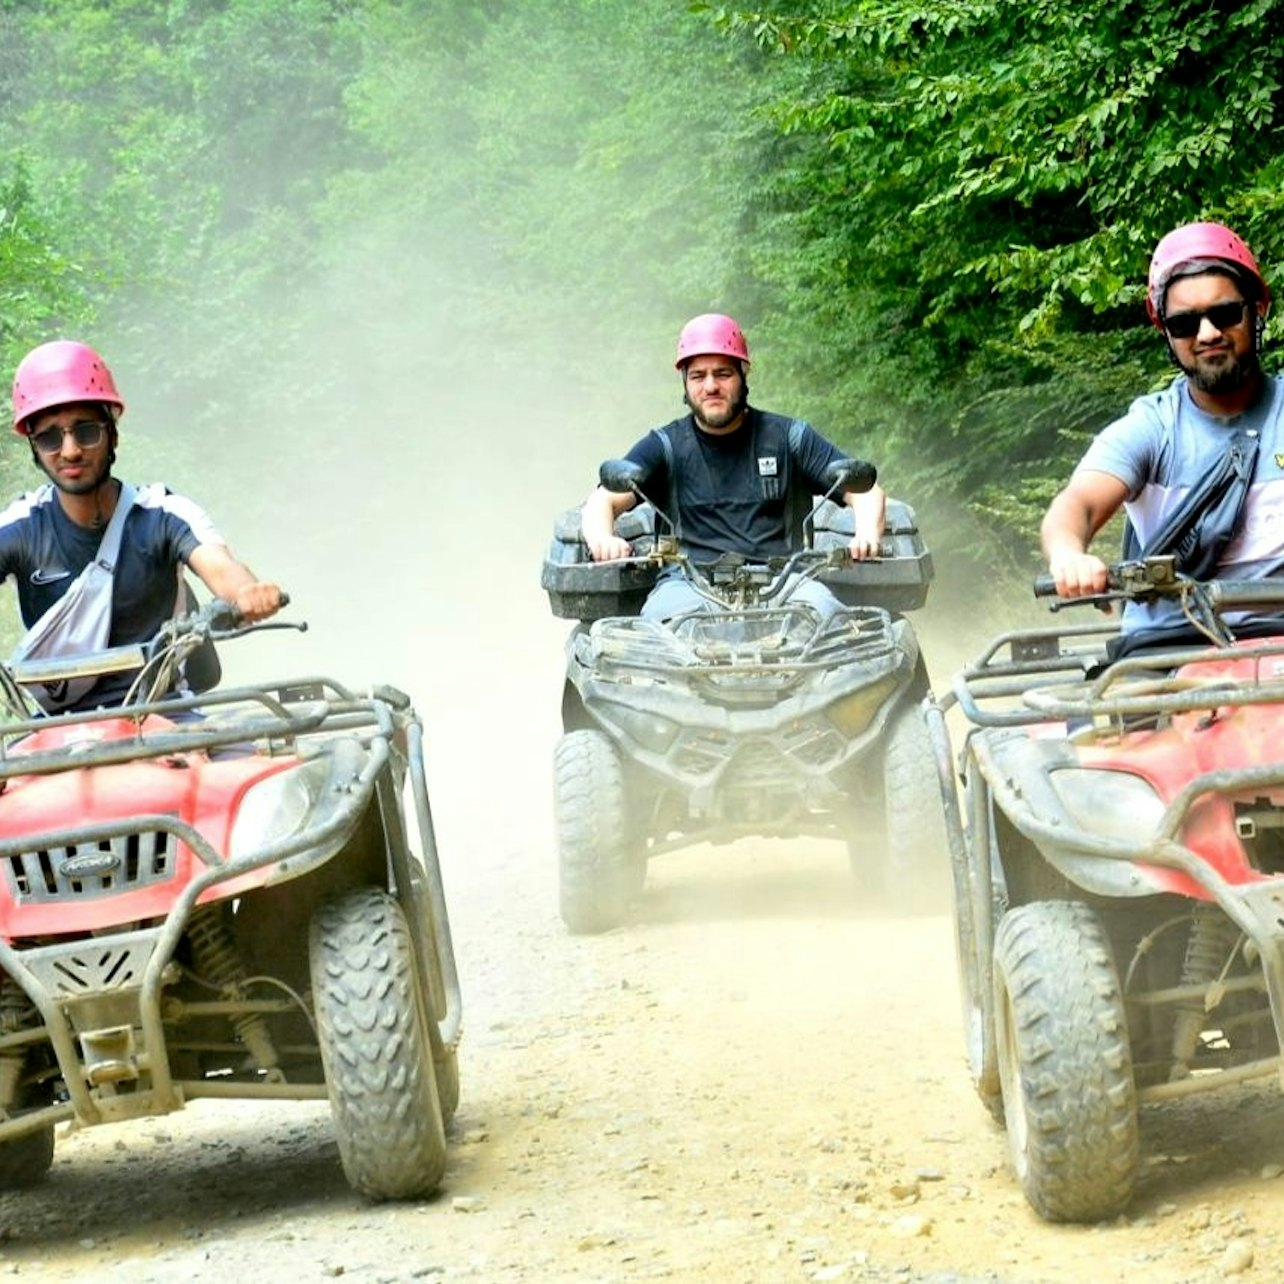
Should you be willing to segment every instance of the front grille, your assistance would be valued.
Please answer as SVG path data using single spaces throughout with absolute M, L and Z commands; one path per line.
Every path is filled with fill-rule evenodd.
M 671 759 L 673 769 L 681 776 L 702 778 L 719 770 L 735 751 L 736 743 L 729 735 L 712 729 L 683 733 L 673 752 Z
M 783 730 L 784 749 L 791 759 L 812 770 L 825 770 L 839 762 L 845 752 L 847 741 L 821 718 L 809 718 L 796 721 Z
M 721 780 L 725 789 L 750 793 L 795 787 L 799 780 L 798 772 L 775 746 L 765 741 L 750 741 L 739 747 Z
M 175 836 L 165 830 L 117 836 L 96 842 L 27 851 L 3 859 L 3 866 L 14 901 L 28 904 L 73 899 L 89 899 L 129 891 L 166 881 L 173 876 L 178 844 Z

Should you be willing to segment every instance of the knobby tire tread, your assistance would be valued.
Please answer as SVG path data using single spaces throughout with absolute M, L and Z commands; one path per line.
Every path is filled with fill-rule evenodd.
M 930 894 L 932 908 L 943 908 L 948 904 L 950 878 L 948 841 L 935 756 L 922 710 L 916 703 L 901 708 L 888 724 L 883 750 L 885 834 L 891 879 L 913 879 L 914 891 Z
M 1001 1025 L 1007 1021 L 1005 1006 L 1011 996 L 1012 1029 L 1000 1031 L 1000 1063 L 1005 1062 L 1004 1039 L 1012 1038 L 1019 1083 L 1004 1075 L 1003 1093 L 1010 1134 L 1013 1111 L 1024 1111 L 1026 1144 L 1024 1154 L 1013 1154 L 1028 1201 L 1047 1221 L 1097 1222 L 1120 1214 L 1132 1199 L 1139 1160 L 1138 1116 L 1126 1018 L 1116 966 L 1101 920 L 1088 906 L 1073 902 L 1035 902 L 1013 910 L 1002 919 L 995 940 L 996 1011 Z
M 377 887 L 357 889 L 321 906 L 313 920 L 311 942 L 312 983 L 321 1050 L 343 1168 L 353 1188 L 372 1199 L 403 1199 L 429 1195 L 438 1186 L 446 1165 L 446 1143 L 429 1036 L 425 1026 L 426 1008 L 416 971 L 416 952 L 405 917 L 394 897 Z
M 555 811 L 559 859 L 559 908 L 565 925 L 576 934 L 602 932 L 622 922 L 631 890 L 631 863 L 640 860 L 630 839 L 625 778 L 618 751 L 608 737 L 600 731 L 589 729 L 568 732 L 559 739 L 554 758 Z

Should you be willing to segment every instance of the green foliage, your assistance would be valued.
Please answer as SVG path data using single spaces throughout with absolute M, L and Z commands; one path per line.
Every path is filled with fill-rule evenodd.
M 665 359 L 682 318 L 713 307 L 733 311 L 751 332 L 755 396 L 802 415 L 880 465 L 892 490 L 913 498 L 962 499 L 995 535 L 993 558 L 1025 559 L 1040 512 L 1094 429 L 1167 374 L 1166 356 L 1139 308 L 1148 253 L 1162 231 L 1193 216 L 1225 217 L 1257 248 L 1269 275 L 1284 267 L 1280 75 L 1284 0 L 1025 0 L 782 0 L 763 11 L 652 0 L 69 0 L 25 0 L 0 10 L 0 356 L 9 368 L 26 347 L 59 331 L 106 339 L 138 390 L 130 402 L 184 426 L 157 451 L 234 442 L 266 414 L 303 432 L 316 414 L 362 417 L 444 386 L 465 393 L 477 357 L 522 388 L 539 372 L 587 389 L 622 370 L 672 408 Z M 336 442 L 314 464 L 342 473 L 351 447 Z M 647 422 L 642 406 L 620 405 L 621 435 Z
M 267 324 L 244 321 L 261 314 L 264 290 L 280 295 L 315 256 L 315 229 L 308 226 L 310 206 L 321 198 L 328 174 L 350 160 L 343 93 L 352 58 L 350 5 L 326 0 L 230 0 L 216 4 L 159 0 L 60 0 L 33 4 L 21 23 L 26 55 L 11 96 L 18 109 L 0 121 L 0 149 L 28 154 L 32 186 L 55 206 L 59 251 L 92 269 L 116 353 L 126 353 L 151 391 L 183 415 L 218 414 L 219 389 L 228 387 L 248 348 L 261 350 Z M 26 340 L 48 338 L 47 327 L 36 327 Z
M 758 265 L 774 278 L 786 328 L 805 346 L 818 295 L 856 307 L 824 377 L 833 416 L 855 422 L 872 407 L 894 456 L 916 483 L 954 485 L 994 522 L 1025 541 L 1055 478 L 1063 477 L 1086 435 L 1157 378 L 1165 359 L 1139 309 L 1148 253 L 1164 230 L 1195 217 L 1224 217 L 1260 249 L 1267 271 L 1282 258 L 1278 49 L 1284 32 L 1284 5 L 1268 0 L 1242 6 L 1161 0 L 932 0 L 835 0 L 756 13 L 699 5 L 724 30 L 796 63 L 799 81 L 774 103 L 774 125 L 798 146 L 762 187 L 782 235 Z M 843 370 L 853 351 L 862 354 L 860 368 Z
M 769 91 L 756 50 L 730 48 L 707 25 L 666 4 L 528 2 L 498 6 L 464 49 L 440 41 L 436 26 L 407 24 L 401 5 L 381 8 L 382 30 L 366 29 L 382 46 L 347 96 L 354 126 L 378 158 L 374 166 L 345 174 L 332 188 L 332 227 L 358 228 L 379 248 L 392 241 L 410 265 L 442 273 L 462 298 L 456 318 L 477 342 L 522 349 L 525 358 L 566 364 L 572 340 L 597 334 L 607 350 L 627 351 L 638 329 L 669 344 L 679 317 L 743 297 L 752 278 L 745 175 L 774 142 L 752 115 Z M 461 248 L 479 270 L 461 263 Z
M 59 331 L 75 331 L 91 325 L 95 314 L 93 278 L 81 265 L 70 260 L 58 243 L 57 235 L 52 229 L 58 218 L 56 203 L 47 207 L 36 198 L 27 168 L 21 157 L 13 158 L 8 176 L 0 175 L 0 369 L 10 373 L 30 346 L 30 335 Z M 11 421 L 7 404 L 0 419 L 0 494 L 9 494 L 26 486 L 30 477 L 30 460 L 24 444 L 10 431 Z

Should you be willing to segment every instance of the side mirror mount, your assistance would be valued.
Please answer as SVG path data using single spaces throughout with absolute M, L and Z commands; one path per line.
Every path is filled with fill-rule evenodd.
M 651 504 L 658 518 L 664 522 L 668 535 L 664 537 L 672 540 L 676 550 L 677 534 L 675 525 L 667 513 L 646 494 L 643 487 L 650 478 L 650 474 L 645 467 L 629 459 L 608 459 L 599 466 L 599 483 L 606 491 L 614 493 L 633 494 L 640 500 Z
M 599 470 L 599 483 L 605 490 L 616 493 L 632 493 L 641 495 L 641 487 L 647 479 L 647 473 L 641 464 L 625 459 L 608 459 L 601 464 Z

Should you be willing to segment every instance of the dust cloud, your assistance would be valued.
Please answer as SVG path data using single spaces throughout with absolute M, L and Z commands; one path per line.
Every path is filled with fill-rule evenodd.
M 551 753 L 559 731 L 564 643 L 571 623 L 553 617 L 538 579 L 557 513 L 580 502 L 595 482 L 599 463 L 681 409 L 668 346 L 649 349 L 623 318 L 610 345 L 594 334 L 536 333 L 524 345 L 511 335 L 490 339 L 485 310 L 470 313 L 469 281 L 450 269 L 454 248 L 435 246 L 413 253 L 403 244 L 381 253 L 366 246 L 282 314 L 282 349 L 261 355 L 241 385 L 224 390 L 223 434 L 215 451 L 175 450 L 156 460 L 176 411 L 138 389 L 122 427 L 121 472 L 142 481 L 134 468 L 165 466 L 164 480 L 208 508 L 239 557 L 292 595 L 282 618 L 308 622 L 308 633 L 268 632 L 221 647 L 226 682 L 325 675 L 357 689 L 388 682 L 409 692 L 424 720 L 433 808 L 457 847 L 479 827 L 520 817 L 532 854 L 548 871 L 547 911 L 555 914 L 551 856 Z M 492 295 L 505 292 L 496 266 L 489 282 Z M 116 371 L 129 394 L 127 367 Z
M 222 648 L 227 682 L 324 674 L 356 689 L 387 682 L 409 691 L 425 721 L 434 805 L 465 832 L 496 809 L 525 812 L 532 850 L 546 864 L 552 905 L 550 761 L 557 736 L 567 621 L 554 618 L 539 583 L 540 565 L 557 513 L 579 502 L 595 481 L 598 463 L 682 410 L 670 349 L 684 315 L 662 341 L 631 316 L 621 316 L 608 344 L 597 332 L 490 336 L 487 308 L 471 312 L 469 281 L 447 267 L 458 256 L 447 246 L 414 252 L 404 242 L 381 252 L 366 245 L 282 312 L 282 348 L 262 355 L 240 385 L 225 390 L 224 434 L 212 452 L 175 448 L 163 454 L 164 479 L 208 508 L 240 557 L 292 594 L 284 618 L 308 623 L 308 633 L 270 632 Z M 925 608 L 912 616 L 938 692 L 998 627 L 1010 627 L 1017 610 L 993 585 L 980 585 L 934 542 L 934 512 L 916 504 L 920 527 L 936 559 L 937 579 Z M 148 389 L 131 387 L 127 367 L 116 370 L 132 406 L 123 429 L 121 472 L 137 480 L 136 458 L 150 466 L 180 410 L 148 401 Z M 819 844 L 832 852 L 803 901 L 813 909 L 830 903 L 831 877 L 850 879 L 841 844 Z M 752 887 L 743 895 L 781 906 L 793 891 Z M 768 376 L 754 384 L 754 403 L 778 410 Z M 505 293 L 498 263 L 490 265 L 490 297 Z M 954 538 L 967 520 L 952 511 L 941 522 Z M 744 853 L 714 861 L 722 880 Z M 710 299 L 705 306 L 735 310 L 735 300 Z M 892 493 L 914 502 L 883 469 Z M 718 895 L 725 904 L 735 893 L 724 883 Z M 564 301 L 552 300 L 549 310 L 565 316 Z M 770 344 L 758 342 L 768 368 Z
M 263 297 L 254 311 L 275 320 L 279 342 L 246 355 L 237 377 L 219 383 L 216 430 L 199 443 L 192 440 L 193 404 L 163 403 L 135 372 L 155 367 L 156 355 L 127 349 L 138 325 L 101 340 L 131 406 L 122 426 L 121 473 L 139 482 L 159 476 L 209 509 L 239 556 L 292 594 L 284 619 L 308 622 L 308 633 L 268 632 L 222 648 L 226 682 L 326 675 L 357 689 L 388 682 L 409 692 L 425 722 L 430 785 L 447 859 L 502 831 L 521 834 L 519 860 L 538 868 L 542 917 L 555 918 L 555 863 L 552 850 L 551 753 L 559 731 L 566 621 L 554 619 L 539 583 L 540 565 L 557 513 L 581 501 L 595 480 L 597 465 L 682 409 L 671 357 L 677 331 L 689 315 L 704 310 L 742 311 L 736 297 L 690 298 L 680 312 L 669 297 L 638 306 L 644 280 L 663 278 L 647 263 L 612 264 L 630 306 L 612 316 L 599 298 L 577 327 L 576 282 L 536 282 L 494 246 L 443 242 L 393 217 L 387 225 L 354 230 L 349 251 L 336 252 L 288 297 Z M 842 843 L 824 844 L 807 870 L 744 843 L 712 854 L 713 885 L 688 882 L 703 862 L 672 861 L 675 892 L 651 899 L 650 912 L 664 917 L 722 912 L 820 914 L 850 907 L 850 874 Z M 936 557 L 938 583 L 915 619 L 936 688 L 982 645 L 1002 607 L 991 585 L 982 590 L 958 572 L 934 531 L 961 528 L 956 514 L 938 529 L 929 505 L 915 504 L 922 530 Z M 775 396 L 770 335 L 750 332 L 756 359 L 753 400 L 767 409 L 795 411 Z M 891 493 L 914 502 L 870 444 Z M 175 350 L 175 367 L 200 369 L 199 352 Z M 586 280 L 609 278 L 602 264 L 586 264 Z M 661 859 L 653 867 L 662 888 L 671 863 Z M 547 324 L 530 324 L 546 302 Z

